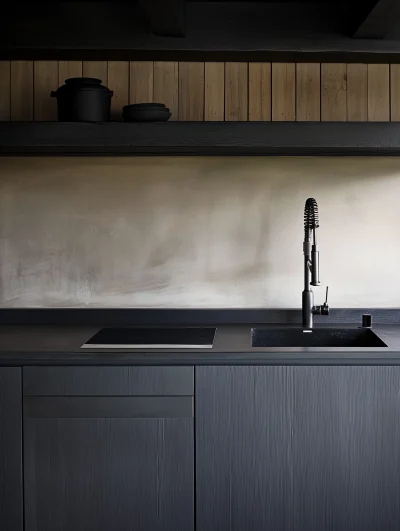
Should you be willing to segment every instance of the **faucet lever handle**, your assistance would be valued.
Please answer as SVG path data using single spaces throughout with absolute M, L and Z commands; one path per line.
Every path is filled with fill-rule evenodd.
M 321 307 L 321 315 L 329 315 L 329 307 L 327 301 L 328 303 L 328 285 L 326 288 L 326 298 L 324 303 Z

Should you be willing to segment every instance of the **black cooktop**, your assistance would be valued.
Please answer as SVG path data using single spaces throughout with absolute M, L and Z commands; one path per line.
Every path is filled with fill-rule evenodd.
M 211 348 L 213 344 L 216 328 L 155 328 L 103 328 L 84 344 L 82 347 L 103 348 L 135 348 L 139 347 L 156 348 L 162 347 L 167 348 L 173 347 L 178 348 Z

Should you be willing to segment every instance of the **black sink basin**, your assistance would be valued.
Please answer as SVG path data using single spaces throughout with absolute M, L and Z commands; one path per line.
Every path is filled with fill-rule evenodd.
M 319 347 L 325 348 L 330 347 L 360 347 L 365 348 L 388 347 L 371 329 L 355 328 L 315 328 L 311 331 L 305 331 L 301 328 L 253 328 L 251 337 L 252 347 L 292 347 L 296 348 Z

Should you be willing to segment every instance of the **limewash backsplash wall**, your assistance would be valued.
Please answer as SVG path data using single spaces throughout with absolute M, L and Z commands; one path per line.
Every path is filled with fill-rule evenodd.
M 323 301 L 325 286 L 330 285 L 330 307 L 400 307 L 400 158 L 232 157 L 53 157 L 0 158 L 0 307 L 177 307 L 188 308 L 211 307 L 300 307 L 303 284 L 303 210 L 306 197 L 315 197 L 319 205 L 321 226 L 319 230 L 321 288 L 314 288 L 317 304 Z

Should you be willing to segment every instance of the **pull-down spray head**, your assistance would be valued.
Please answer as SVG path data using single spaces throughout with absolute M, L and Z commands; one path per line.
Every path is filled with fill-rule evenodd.
M 310 238 L 310 233 L 312 229 L 315 235 L 315 229 L 319 227 L 319 221 L 318 204 L 314 198 L 308 198 L 306 201 L 304 213 L 304 221 L 305 237 L 305 241 Z
M 304 231 L 305 231 L 303 248 L 306 259 L 310 263 L 311 279 L 310 284 L 313 286 L 320 286 L 319 273 L 319 253 L 317 249 L 317 241 L 316 230 L 319 226 L 319 221 L 318 204 L 314 198 L 308 198 L 306 201 L 304 213 Z M 312 245 L 311 242 L 311 236 L 312 238 Z

